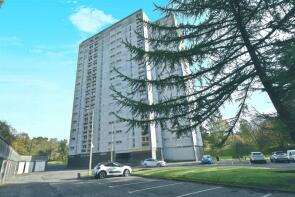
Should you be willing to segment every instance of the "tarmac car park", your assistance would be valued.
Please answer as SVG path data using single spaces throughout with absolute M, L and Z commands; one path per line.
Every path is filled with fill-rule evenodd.
M 78 171 L 64 170 L 66 171 L 53 171 L 41 173 L 34 173 L 23 176 L 17 176 L 13 179 L 8 181 L 4 187 L 0 187 L 0 197 L 10 197 L 14 196 L 27 197 L 37 196 L 48 197 L 81 197 L 92 197 L 96 196 L 101 197 L 135 197 L 137 196 L 152 197 L 224 197 L 294 197 L 294 193 L 289 193 L 274 191 L 269 191 L 226 186 L 210 184 L 204 184 L 182 181 L 165 180 L 130 176 L 126 177 L 115 177 L 97 180 L 92 178 L 88 179 L 76 179 L 76 175 Z

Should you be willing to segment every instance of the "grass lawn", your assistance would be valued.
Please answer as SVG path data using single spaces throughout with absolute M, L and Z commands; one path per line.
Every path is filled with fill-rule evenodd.
M 48 161 L 48 165 L 51 166 L 62 166 L 67 165 L 66 161 Z
M 277 171 L 269 168 L 253 167 L 222 166 L 215 167 L 188 166 L 190 167 L 178 167 L 156 168 L 135 169 L 133 173 L 134 175 L 141 176 L 161 178 L 167 179 L 180 180 L 190 181 L 202 183 L 214 183 L 235 186 L 243 186 L 256 188 L 271 189 L 279 190 L 284 191 L 290 191 L 295 192 L 295 170 L 290 171 Z

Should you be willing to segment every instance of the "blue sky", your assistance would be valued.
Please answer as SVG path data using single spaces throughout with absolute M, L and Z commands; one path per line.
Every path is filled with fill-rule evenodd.
M 150 19 L 154 20 L 159 17 L 159 13 L 154 12 L 153 2 L 163 4 L 167 0 L 24 0 L 7 0 L 0 10 L 0 120 L 5 120 L 20 132 L 27 132 L 31 136 L 44 136 L 52 138 L 67 139 L 69 134 L 75 78 L 78 44 L 84 39 L 90 36 L 114 22 L 124 17 L 141 8 L 145 10 Z M 271 109 L 270 102 L 265 102 L 266 96 L 259 95 L 254 98 L 254 103 L 258 104 L 262 111 L 267 111 Z M 232 110 L 230 105 L 226 113 L 230 114 Z

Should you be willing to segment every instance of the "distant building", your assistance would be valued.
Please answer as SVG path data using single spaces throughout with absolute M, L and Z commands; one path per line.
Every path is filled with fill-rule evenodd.
M 117 120 L 112 114 L 119 109 L 114 100 L 112 100 L 110 86 L 112 84 L 119 90 L 130 91 L 131 89 L 127 84 L 117 77 L 112 68 L 115 67 L 121 72 L 133 77 L 154 78 L 167 74 L 154 69 L 150 70 L 151 65 L 148 65 L 131 60 L 132 55 L 128 49 L 123 45 L 121 41 L 126 39 L 134 45 L 147 49 L 152 47 L 148 43 L 143 41 L 134 31 L 142 32 L 145 37 L 149 37 L 150 33 L 149 31 L 138 18 L 149 20 L 144 12 L 139 10 L 81 43 L 79 49 L 74 99 L 69 146 L 69 154 L 68 167 L 87 167 L 89 160 L 89 154 L 91 146 L 91 136 L 93 141 L 93 163 L 110 160 L 112 149 L 115 160 L 119 162 L 130 163 L 138 163 L 146 158 L 150 157 L 174 161 L 187 160 L 199 160 L 203 150 L 203 144 L 200 132 L 196 131 L 179 138 L 162 128 L 150 124 L 146 135 L 140 128 L 129 132 L 127 124 Z M 172 91 L 168 92 L 149 88 L 150 89 L 141 89 L 137 95 L 138 99 L 151 103 L 155 102 L 167 94 L 172 95 L 185 94 L 185 92 Z M 188 65 L 184 63 L 174 72 L 184 75 L 189 73 Z M 156 21 L 160 23 L 175 23 L 174 16 L 168 16 Z M 131 118 L 131 114 L 127 109 L 119 113 Z M 187 92 L 192 91 L 192 87 L 188 87 Z M 93 137 L 92 134 L 92 125 L 93 127 Z

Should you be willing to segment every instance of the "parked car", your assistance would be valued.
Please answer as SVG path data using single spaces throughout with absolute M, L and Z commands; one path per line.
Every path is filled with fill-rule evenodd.
M 295 162 L 295 150 L 287 150 L 287 156 L 290 162 Z
M 253 163 L 267 163 L 267 161 L 266 161 L 264 156 L 263 153 L 259 152 L 251 152 L 250 157 L 250 162 Z
M 161 160 L 158 160 L 150 158 L 149 159 L 145 159 L 143 163 L 143 166 L 146 167 L 162 167 L 166 166 L 166 162 Z
M 270 161 L 273 162 L 289 162 L 289 160 L 287 154 L 282 151 L 275 151 L 277 152 L 273 152 L 270 157 Z
M 203 155 L 201 162 L 203 164 L 213 164 L 213 160 L 211 156 L 212 155 Z
M 132 170 L 130 166 L 124 165 L 114 162 L 109 162 L 107 163 L 100 163 L 95 166 L 93 170 L 93 173 L 96 179 L 97 178 L 102 179 L 108 176 L 130 176 L 132 172 Z

